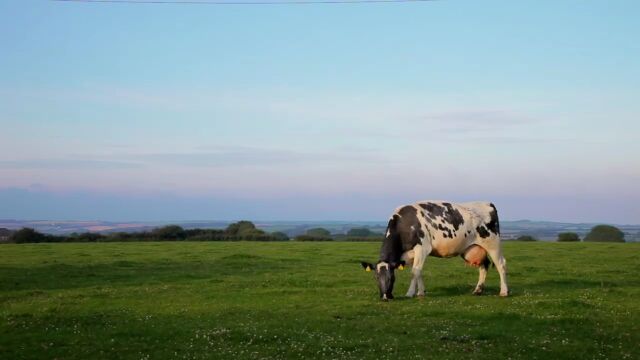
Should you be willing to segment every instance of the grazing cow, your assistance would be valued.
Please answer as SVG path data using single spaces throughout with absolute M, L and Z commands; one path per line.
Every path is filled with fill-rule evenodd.
M 424 296 L 424 285 L 422 277 L 422 270 L 427 256 L 450 257 L 461 255 L 467 264 L 479 267 L 479 280 L 472 294 L 480 295 L 483 291 L 488 268 L 490 263 L 487 254 L 493 262 L 500 276 L 500 296 L 508 296 L 506 262 L 501 251 L 499 224 L 497 209 L 492 203 L 476 202 L 455 204 L 441 201 L 423 201 L 399 207 L 390 218 L 380 253 L 380 260 L 375 265 L 362 261 L 362 266 L 368 271 L 375 270 L 374 274 L 378 284 L 381 300 L 393 299 L 392 293 L 395 279 L 394 270 L 408 264 L 412 264 L 412 278 L 406 297 Z

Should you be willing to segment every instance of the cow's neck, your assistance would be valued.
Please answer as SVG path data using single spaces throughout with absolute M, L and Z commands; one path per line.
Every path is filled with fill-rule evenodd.
M 399 237 L 391 235 L 384 238 L 380 254 L 380 260 L 390 263 L 399 263 L 403 252 L 402 248 L 402 244 Z

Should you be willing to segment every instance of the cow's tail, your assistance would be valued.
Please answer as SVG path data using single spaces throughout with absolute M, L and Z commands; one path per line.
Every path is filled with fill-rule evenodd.
M 490 220 L 487 224 L 488 229 L 495 233 L 496 235 L 500 236 L 500 227 L 498 213 L 497 209 L 493 203 L 488 204 L 492 209 L 490 212 Z

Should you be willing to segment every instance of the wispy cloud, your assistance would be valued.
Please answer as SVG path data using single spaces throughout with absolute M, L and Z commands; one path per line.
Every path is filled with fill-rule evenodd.
M 505 110 L 460 110 L 454 111 L 426 114 L 414 122 L 419 123 L 426 123 L 435 127 L 436 131 L 445 132 L 468 133 L 475 132 L 500 131 L 520 126 L 533 124 L 541 121 L 540 120 L 521 113 Z
M 384 161 L 380 154 L 374 151 L 359 149 L 332 149 L 316 151 L 303 151 L 287 149 L 234 146 L 211 147 L 205 151 L 191 152 L 152 153 L 148 154 L 132 154 L 127 157 L 147 164 L 163 164 L 196 167 L 222 167 L 245 166 L 265 166 L 303 164 L 337 164 L 371 160 Z
M 105 170 L 122 169 L 128 169 L 139 168 L 141 165 L 137 163 L 120 161 L 107 160 L 87 159 L 59 158 L 45 158 L 41 159 L 6 160 L 0 160 L 0 167 L 7 169 L 83 169 L 92 170 L 101 169 Z
M 49 170 L 54 169 L 101 170 L 128 169 L 138 169 L 148 167 L 166 166 L 171 167 L 224 167 L 251 166 L 271 166 L 305 164 L 341 164 L 375 160 L 380 163 L 385 161 L 383 157 L 374 150 L 353 148 L 336 149 L 323 151 L 301 151 L 286 149 L 236 146 L 210 146 L 196 151 L 153 153 L 123 153 L 108 155 L 81 155 L 62 158 L 48 158 L 9 160 L 0 160 L 0 167 L 7 169 L 34 169 Z

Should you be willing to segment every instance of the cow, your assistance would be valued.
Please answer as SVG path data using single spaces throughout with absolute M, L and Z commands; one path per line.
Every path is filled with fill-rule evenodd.
M 500 276 L 500 296 L 508 296 L 509 292 L 507 284 L 506 261 L 502 255 L 498 214 L 497 210 L 493 203 L 485 202 L 453 203 L 442 201 L 422 201 L 412 204 L 398 207 L 390 218 L 380 251 L 380 259 L 375 265 L 367 262 L 361 262 L 362 267 L 368 271 L 375 270 L 374 275 L 378 285 L 381 300 L 393 299 L 393 288 L 395 280 L 395 270 L 408 264 L 412 266 L 412 277 L 406 297 L 424 296 L 425 290 L 422 276 L 422 272 L 427 256 L 431 256 L 447 258 L 461 255 L 467 264 L 479 267 L 479 280 L 472 294 L 478 295 L 482 294 L 489 265 L 491 259 Z

